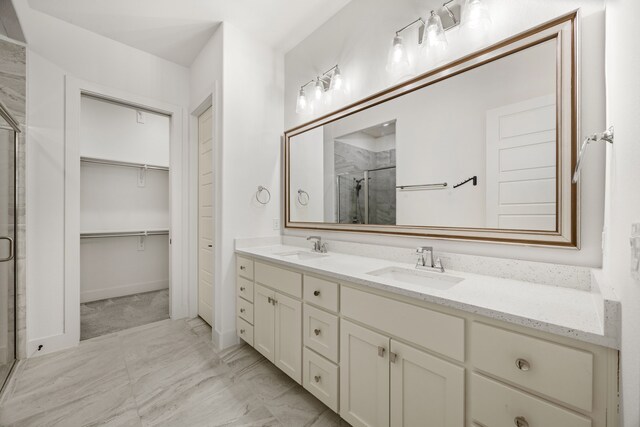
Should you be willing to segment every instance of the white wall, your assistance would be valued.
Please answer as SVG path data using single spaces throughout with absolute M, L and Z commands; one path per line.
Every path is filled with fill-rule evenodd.
M 613 146 L 608 148 L 608 160 L 605 255 L 604 263 L 605 277 L 613 285 L 622 301 L 621 378 L 623 426 L 636 427 L 640 424 L 640 335 L 637 330 L 640 323 L 640 281 L 632 279 L 629 240 L 632 223 L 640 223 L 640 192 L 638 188 L 640 181 L 640 79 L 640 51 L 636 45 L 640 37 L 640 29 L 637 24 L 637 18 L 640 14 L 640 3 L 636 0 L 607 0 L 607 30 L 606 37 L 607 57 L 607 125 L 615 126 L 615 140 Z
M 300 85 L 338 62 L 349 87 L 349 95 L 345 102 L 352 102 L 388 87 L 390 83 L 385 67 L 387 55 L 394 32 L 418 16 L 425 16 L 428 9 L 440 7 L 441 2 L 435 0 L 419 3 L 409 0 L 388 1 L 382 0 L 352 0 L 347 6 L 306 39 L 285 55 L 285 129 L 310 120 L 310 116 L 300 116 L 295 113 L 296 98 Z M 580 54 L 581 58 L 581 135 L 589 134 L 603 129 L 604 123 L 604 1 L 580 0 L 560 0 L 552 2 L 541 0 L 510 1 L 506 0 L 486 0 L 492 14 L 493 26 L 484 41 L 470 39 L 466 31 L 454 30 L 447 33 L 450 48 L 442 63 L 475 50 L 481 47 L 513 35 L 579 8 L 581 12 Z M 602 261 L 601 240 L 604 198 L 604 147 L 592 147 L 585 164 L 582 179 L 581 251 L 481 243 L 446 241 L 430 242 L 437 250 L 590 266 L 600 266 Z M 335 239 L 403 246 L 412 246 L 425 243 L 424 239 L 364 235 L 360 233 L 333 233 L 323 233 Z M 285 230 L 285 234 L 306 235 L 304 231 Z M 404 36 L 408 42 L 418 38 L 414 33 Z
M 261 236 L 279 234 L 279 229 L 274 231 L 273 220 L 280 218 L 281 205 L 280 190 L 280 139 L 283 129 L 283 57 L 261 42 L 248 36 L 231 24 L 223 23 L 191 67 L 190 111 L 195 111 L 213 91 L 215 156 L 214 171 L 216 181 L 215 274 L 214 338 L 220 347 L 225 347 L 237 341 L 235 330 L 235 270 L 234 239 L 238 237 Z M 259 185 L 267 187 L 272 193 L 271 201 L 265 207 L 256 201 L 255 194 Z M 196 140 L 196 135 L 192 135 L 191 144 Z
M 64 171 L 65 149 L 64 122 L 65 100 L 65 75 L 71 76 L 150 99 L 186 107 L 188 103 L 188 70 L 182 67 L 35 11 L 29 7 L 26 0 L 16 0 L 14 4 L 28 42 L 27 111 L 27 259 L 27 318 L 28 344 L 31 349 L 38 342 L 46 343 L 44 352 L 53 350 L 62 343 L 61 338 L 65 333 L 64 316 L 64 202 Z

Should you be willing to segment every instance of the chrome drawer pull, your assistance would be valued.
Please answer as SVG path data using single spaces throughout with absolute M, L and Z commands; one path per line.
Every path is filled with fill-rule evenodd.
M 384 354 L 386 350 L 384 347 L 380 346 L 378 346 L 378 356 L 380 357 L 384 357 Z
M 242 265 L 241 264 L 240 269 L 244 271 L 245 269 L 246 271 L 246 266 Z
M 525 418 L 521 416 L 519 416 L 514 419 L 515 426 L 520 427 L 529 427 L 529 424 Z
M 244 334 L 245 333 L 245 329 L 240 329 L 240 334 Z
M 314 332 L 316 336 L 320 335 L 321 331 L 320 329 L 314 329 Z
M 240 287 L 240 291 L 243 292 L 245 291 L 245 287 Z
M 242 307 L 240 310 L 240 313 L 244 313 L 245 311 L 244 307 L 243 309 Z
M 316 290 L 313 292 L 314 296 L 318 297 L 320 295 L 320 291 L 318 290 Z
M 517 368 L 522 371 L 529 371 L 530 369 L 530 364 L 527 360 L 519 358 L 518 358 L 515 363 Z
M 389 353 L 390 357 L 390 362 L 392 363 L 396 363 L 398 355 L 396 354 L 398 353 L 391 352 Z
M 319 383 L 321 379 L 321 376 L 317 375 L 313 377 L 315 378 L 314 379 L 316 383 Z

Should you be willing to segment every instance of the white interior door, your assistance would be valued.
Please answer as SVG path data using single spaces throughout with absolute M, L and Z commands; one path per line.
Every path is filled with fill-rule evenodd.
M 486 218 L 488 227 L 493 228 L 556 231 L 556 103 L 554 94 L 487 111 L 487 141 L 486 175 L 487 183 Z
M 213 253 L 213 171 L 212 167 L 213 161 L 213 138 L 212 109 L 211 107 L 198 117 L 198 141 L 199 153 L 198 184 L 199 188 L 198 209 L 198 237 L 199 251 L 198 274 L 198 315 L 213 327 L 213 308 L 214 304 L 213 281 L 213 264 L 214 260 Z

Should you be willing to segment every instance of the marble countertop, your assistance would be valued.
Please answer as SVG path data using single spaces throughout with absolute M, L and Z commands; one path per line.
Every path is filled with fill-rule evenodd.
M 330 252 L 327 256 L 302 260 L 277 254 L 296 251 L 311 252 L 306 248 L 278 244 L 273 246 L 237 247 L 236 253 L 272 263 L 316 274 L 381 290 L 523 326 L 619 350 L 619 302 L 611 292 L 600 292 L 597 282 L 590 291 L 541 284 L 456 271 L 447 271 L 443 273 L 463 280 L 448 289 L 437 289 L 367 274 L 387 267 L 397 267 L 415 270 L 415 263 L 402 263 L 380 259 L 334 252 Z

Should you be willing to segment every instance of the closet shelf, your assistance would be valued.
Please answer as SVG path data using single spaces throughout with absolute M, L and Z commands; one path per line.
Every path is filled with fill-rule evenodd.
M 81 239 L 92 238 L 99 238 L 122 237 L 139 237 L 161 235 L 169 235 L 169 230 L 144 230 L 142 231 L 123 231 L 101 232 L 91 232 L 81 233 L 80 236 Z
M 156 165 L 152 165 L 140 163 L 111 160 L 95 158 L 85 157 L 81 157 L 81 162 L 86 163 L 100 164 L 104 165 L 125 167 L 136 168 L 142 168 L 146 169 L 153 170 L 169 171 L 169 167 Z

